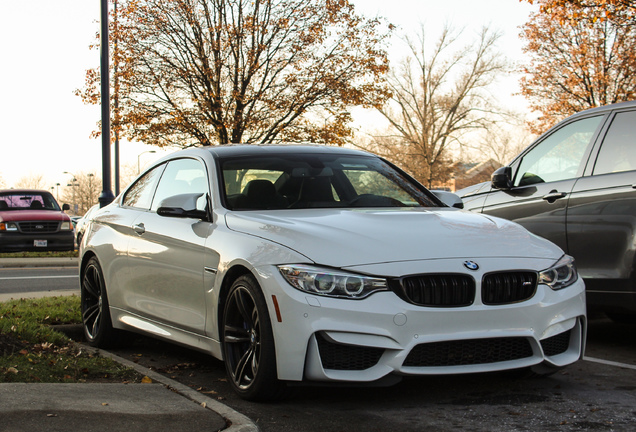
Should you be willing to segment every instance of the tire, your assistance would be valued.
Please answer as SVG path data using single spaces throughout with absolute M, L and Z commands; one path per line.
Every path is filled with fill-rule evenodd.
M 245 275 L 238 278 L 232 285 L 225 302 L 222 318 L 221 333 L 224 361 L 229 381 L 234 391 L 244 400 L 259 401 L 276 400 L 285 397 L 286 384 L 277 379 L 277 373 L 275 347 L 271 323 L 266 303 L 259 286 L 251 275 Z
M 118 332 L 113 328 L 111 319 L 103 274 L 100 264 L 96 257 L 92 257 L 88 262 L 82 271 L 81 292 L 81 309 L 84 334 L 87 341 L 91 346 L 103 348 L 111 347 L 115 345 L 118 338 Z

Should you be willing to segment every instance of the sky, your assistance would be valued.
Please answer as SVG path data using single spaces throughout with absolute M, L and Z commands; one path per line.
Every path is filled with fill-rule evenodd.
M 23 177 L 43 176 L 46 189 L 59 183 L 64 187 L 73 177 L 63 172 L 91 174 L 101 177 L 101 139 L 91 139 L 90 135 L 101 115 L 99 106 L 87 106 L 72 92 L 83 86 L 86 69 L 99 66 L 99 51 L 88 49 L 99 29 L 100 0 L 0 0 L 0 54 L 2 61 L 0 72 L 0 183 L 9 188 Z M 464 30 L 464 35 L 469 38 L 485 24 L 502 33 L 499 48 L 512 61 L 522 61 L 522 44 L 518 38 L 519 27 L 525 23 L 533 7 L 517 0 L 352 0 L 358 12 L 369 17 L 382 16 L 398 27 L 400 33 L 415 36 L 423 23 L 428 38 L 435 39 L 445 23 Z M 120 146 L 121 166 L 135 171 L 139 163 L 141 168 L 174 149 L 163 150 L 140 143 L 122 142 Z M 512 77 L 501 84 L 501 98 L 521 107 L 524 102 L 519 96 L 511 96 L 517 91 L 516 78 Z M 374 114 L 354 111 L 357 125 L 362 131 L 378 121 Z M 390 61 L 399 61 L 405 53 L 398 37 L 393 40 L 390 52 Z

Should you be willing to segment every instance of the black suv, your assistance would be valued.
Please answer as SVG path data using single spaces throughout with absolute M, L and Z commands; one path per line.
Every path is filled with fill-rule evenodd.
M 519 223 L 532 232 L 556 243 L 567 253 L 575 257 L 579 271 L 586 281 L 588 310 L 601 310 L 617 321 L 636 322 L 636 100 L 583 111 L 562 121 L 540 137 L 509 164 L 492 173 L 492 181 L 468 187 L 457 192 L 467 209 L 509 219 Z

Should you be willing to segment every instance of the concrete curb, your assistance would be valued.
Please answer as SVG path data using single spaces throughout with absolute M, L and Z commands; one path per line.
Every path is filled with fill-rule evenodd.
M 4 302 L 14 300 L 20 300 L 41 298 L 48 297 L 76 296 L 80 296 L 81 293 L 79 289 L 67 290 L 45 291 L 24 292 L 20 293 L 14 293 L 0 294 L 0 302 Z
M 82 343 L 76 343 L 84 350 L 108 358 L 145 376 L 188 399 L 220 415 L 229 426 L 223 430 L 229 432 L 258 432 L 259 428 L 247 417 L 223 404 L 196 391 L 187 386 L 149 369 L 107 351 L 91 347 Z M 0 268 L 50 267 L 78 267 L 78 258 L 0 258 Z M 16 298 L 25 298 L 68 295 L 79 295 L 79 289 L 70 291 L 53 291 L 29 293 L 16 293 L 0 295 L 0 301 L 5 301 Z
M 142 366 L 104 350 L 94 348 L 84 344 L 77 344 L 83 349 L 101 356 L 109 358 L 124 366 L 131 368 L 142 375 L 146 376 L 185 397 L 197 403 L 205 408 L 215 412 L 225 419 L 229 426 L 223 431 L 232 432 L 258 432 L 259 428 L 249 418 L 225 405 L 196 391 L 187 386 Z

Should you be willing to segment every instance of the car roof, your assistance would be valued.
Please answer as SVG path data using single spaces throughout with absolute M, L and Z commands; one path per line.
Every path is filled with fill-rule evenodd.
M 622 102 L 588 109 L 574 114 L 565 120 L 572 118 L 585 115 L 609 111 L 612 110 L 628 108 L 636 108 L 636 101 L 629 101 L 625 102 Z
M 582 117 L 585 117 L 596 114 L 605 114 L 611 111 L 632 108 L 636 108 L 636 100 L 632 101 L 623 102 L 592 108 L 569 115 L 552 126 L 544 132 L 536 139 L 524 150 L 517 155 L 509 164 L 510 165 L 516 160 L 523 155 L 538 142 L 552 133 L 563 125 L 569 123 Z
M 204 148 L 216 157 L 251 156 L 256 156 L 276 154 L 307 154 L 316 153 L 352 155 L 364 155 L 371 156 L 371 154 L 360 150 L 331 146 L 315 144 L 228 144 Z
M 346 156 L 358 156 L 377 157 L 377 156 L 365 151 L 347 148 L 316 144 L 226 144 L 220 145 L 201 147 L 193 147 L 174 152 L 159 159 L 152 165 L 157 166 L 169 160 L 181 157 L 210 155 L 215 159 L 223 158 L 260 156 L 294 154 L 334 154 Z
M 8 193 L 13 194 L 46 194 L 51 195 L 50 191 L 35 189 L 2 189 L 1 191 L 0 189 L 0 194 L 4 194 Z

